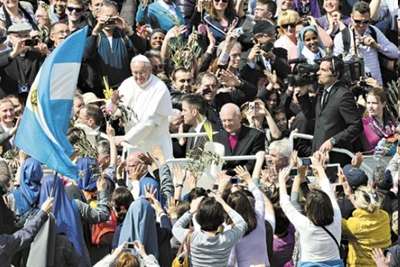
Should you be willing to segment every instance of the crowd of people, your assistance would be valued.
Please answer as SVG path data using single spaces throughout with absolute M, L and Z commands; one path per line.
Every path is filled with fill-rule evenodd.
M 37 1 L 1 0 L 0 13 L 0 266 L 122 266 L 135 267 L 204 266 L 271 267 L 310 266 L 391 267 L 400 266 L 400 241 L 398 233 L 398 186 L 400 162 L 400 81 L 399 76 L 400 12 L 397 0 L 140 0 L 63 0 Z M 71 157 L 79 172 L 78 178 L 58 174 L 17 147 L 15 138 L 33 82 L 46 58 L 72 34 L 87 26 L 88 32 L 70 117 L 71 123 L 66 134 L 75 151 Z M 312 135 L 311 140 L 291 139 L 293 133 Z M 198 167 L 205 162 L 220 169 L 217 173 Z M 242 160 L 234 156 L 257 156 L 253 159 Z M 233 156 L 233 160 L 222 161 L 220 156 Z M 186 164 L 171 163 L 184 157 Z

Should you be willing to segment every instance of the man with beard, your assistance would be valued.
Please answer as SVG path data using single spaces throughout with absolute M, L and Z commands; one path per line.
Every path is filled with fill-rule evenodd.
M 103 93 L 100 88 L 104 88 L 103 81 L 103 77 L 106 77 L 110 86 L 114 88 L 118 87 L 124 80 L 130 76 L 129 60 L 139 52 L 144 52 L 146 44 L 144 40 L 137 36 L 129 25 L 119 16 L 116 4 L 110 1 L 104 1 L 102 6 L 98 14 L 97 23 L 87 41 L 84 57 L 84 64 L 81 69 L 79 85 L 83 92 L 93 92 L 99 97 L 103 98 Z

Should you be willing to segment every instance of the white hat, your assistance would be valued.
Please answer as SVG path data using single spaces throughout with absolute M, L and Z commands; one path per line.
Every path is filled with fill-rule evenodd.
M 94 103 L 105 102 L 105 100 L 104 99 L 100 99 L 92 92 L 88 92 L 82 95 L 83 99 L 85 105 Z

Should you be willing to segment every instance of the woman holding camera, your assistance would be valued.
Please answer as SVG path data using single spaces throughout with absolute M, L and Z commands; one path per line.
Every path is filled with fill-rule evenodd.
M 344 266 L 343 262 L 340 258 L 340 251 L 339 246 L 341 238 L 341 213 L 323 166 L 325 159 L 323 155 L 317 152 L 311 157 L 312 167 L 317 173 L 317 181 L 321 189 L 312 189 L 307 195 L 305 206 L 305 214 L 300 213 L 293 205 L 290 200 L 288 193 L 287 195 L 286 181 L 292 166 L 284 168 L 279 174 L 280 206 L 289 220 L 300 234 L 300 241 L 301 253 L 299 266 L 303 267 L 310 266 L 331 266 L 340 267 Z
M 270 106 L 270 108 L 266 108 L 264 103 L 259 98 L 251 102 L 247 102 L 241 106 L 242 113 L 242 117 L 247 121 L 247 125 L 254 128 L 258 129 L 266 133 L 268 141 L 280 139 L 282 134 L 269 110 L 275 110 L 275 107 Z M 273 93 L 277 94 L 276 92 Z
M 387 101 L 386 95 L 385 91 L 381 88 L 374 88 L 366 95 L 366 115 L 362 118 L 363 130 L 363 143 L 364 151 L 374 153 L 378 144 L 382 139 L 384 142 L 391 141 L 387 139 L 390 139 L 395 134 L 396 130 L 396 126 L 393 122 L 388 114 L 384 111 Z
M 201 266 L 226 267 L 227 265 L 230 253 L 233 247 L 245 232 L 247 228 L 247 224 L 243 218 L 233 209 L 218 195 L 214 197 L 200 197 L 193 200 L 190 205 L 190 210 L 188 211 L 177 220 L 172 229 L 173 235 L 177 238 L 180 243 L 184 242 L 186 236 L 189 234 L 190 252 L 190 263 L 192 267 Z M 225 220 L 225 211 L 234 224 L 230 229 L 221 232 L 221 227 Z M 193 215 L 200 229 L 190 230 L 185 227 L 191 222 Z
M 268 256 L 267 243 L 266 239 L 267 233 L 265 218 L 266 207 L 263 194 L 253 181 L 251 176 L 247 169 L 240 166 L 235 168 L 238 177 L 247 184 L 247 189 L 240 186 L 228 188 L 225 190 L 228 194 L 226 198 L 227 203 L 244 218 L 248 226 L 244 235 L 237 243 L 232 250 L 228 266 L 233 266 L 244 267 L 256 265 L 270 266 Z M 271 202 L 267 203 L 268 211 L 267 217 L 274 221 L 274 214 Z M 227 219 L 227 224 L 231 223 L 231 219 Z

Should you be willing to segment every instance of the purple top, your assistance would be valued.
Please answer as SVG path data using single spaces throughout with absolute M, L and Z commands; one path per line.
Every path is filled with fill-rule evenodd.
M 268 259 L 267 247 L 266 240 L 266 233 L 264 217 L 265 209 L 263 193 L 260 191 L 254 183 L 249 183 L 249 189 L 252 193 L 255 199 L 255 208 L 257 221 L 257 225 L 255 229 L 247 235 L 243 237 L 236 243 L 231 252 L 228 264 L 228 266 L 235 266 L 235 260 L 238 267 L 247 267 L 253 265 L 263 264 L 266 266 L 270 266 Z
M 295 243 L 295 229 L 293 225 L 289 223 L 288 231 L 287 235 L 281 238 L 278 237 L 274 235 L 273 244 L 273 254 L 272 261 L 271 265 L 280 267 L 287 266 L 291 266 L 290 263 L 292 259 L 292 256 Z
M 378 143 L 382 138 L 386 138 L 392 136 L 395 132 L 396 127 L 393 123 L 389 122 L 383 127 L 380 126 L 375 119 L 371 116 L 367 116 L 367 117 L 362 118 L 363 129 L 364 145 L 364 151 L 373 151 Z

